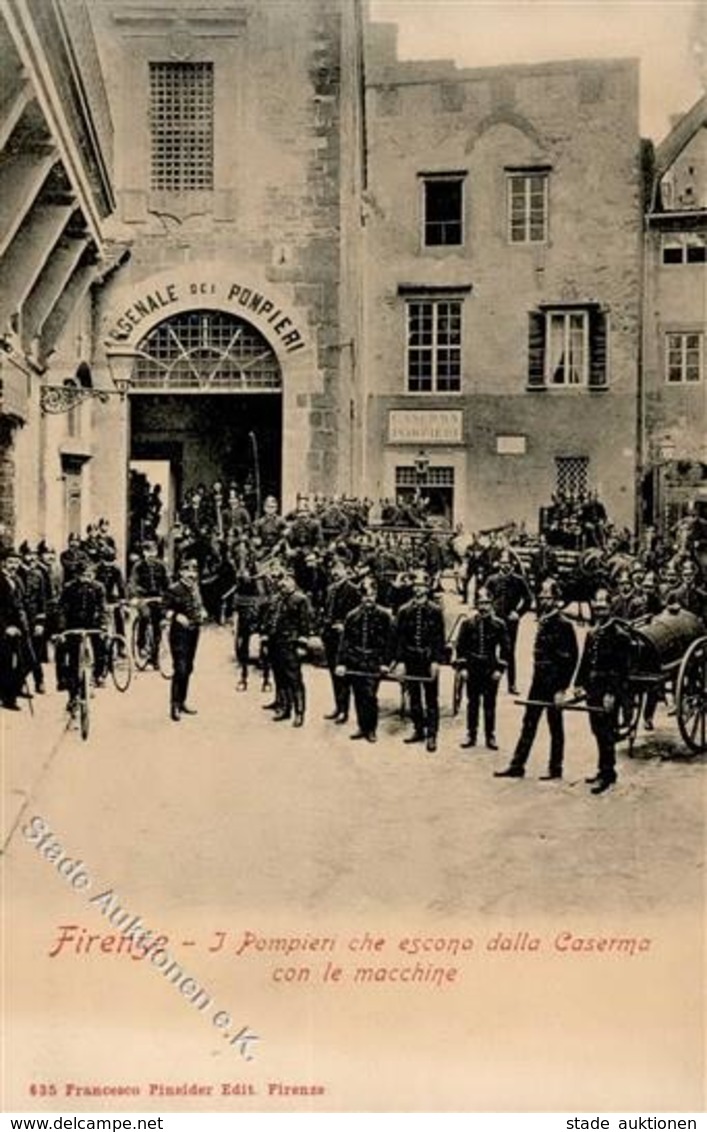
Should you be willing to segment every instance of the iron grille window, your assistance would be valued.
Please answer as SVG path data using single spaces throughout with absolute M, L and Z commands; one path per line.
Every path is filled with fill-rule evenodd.
M 701 332 L 671 332 L 666 335 L 666 381 L 671 384 L 688 383 L 697 383 L 701 381 L 703 370 L 703 352 L 704 338 Z
M 281 371 L 276 355 L 266 339 L 250 323 L 224 312 L 197 310 L 182 313 L 158 324 L 141 342 L 132 380 L 134 387 L 156 389 L 227 391 L 271 391 L 281 389 Z
M 462 304 L 460 300 L 410 300 L 407 305 L 407 383 L 409 392 L 458 392 L 461 387 L 461 316 Z
M 547 239 L 548 217 L 548 174 L 543 172 L 509 173 L 507 181 L 508 225 L 509 239 L 510 243 L 544 243 Z
M 424 473 L 420 474 L 414 466 L 396 466 L 396 488 L 454 487 L 454 468 L 446 466 L 432 466 L 427 468 Z
M 583 456 L 568 456 L 566 457 L 556 457 L 556 489 L 558 494 L 570 495 L 585 494 L 588 490 L 589 457 Z
M 460 177 L 442 176 L 431 178 L 427 178 L 423 181 L 424 217 L 424 246 L 462 245 L 463 241 L 463 181 Z
M 213 125 L 214 109 L 213 64 L 209 62 L 191 63 L 150 63 L 150 119 L 152 142 L 152 189 L 176 192 L 213 189 Z

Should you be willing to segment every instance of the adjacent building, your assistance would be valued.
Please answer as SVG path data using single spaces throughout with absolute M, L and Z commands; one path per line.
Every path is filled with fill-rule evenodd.
M 88 11 L 82 0 L 4 0 L 0 8 L 0 520 L 3 538 L 49 536 L 64 540 L 70 529 L 79 529 L 90 513 L 91 407 L 89 403 L 55 419 L 44 415 L 40 406 L 47 385 L 73 381 L 80 364 L 83 383 L 91 385 L 90 363 L 94 346 L 90 288 L 109 271 L 114 257 L 105 239 L 103 225 L 114 206 L 111 169 L 113 145 L 111 120 Z
M 701 499 L 701 506 L 707 510 L 707 383 L 705 379 L 705 339 L 707 332 L 707 95 L 686 114 L 676 119 L 669 134 L 656 148 L 649 203 L 646 216 L 642 386 L 640 401 L 643 468 L 643 524 L 666 528 L 673 526 L 689 505 Z
M 640 336 L 642 195 L 638 125 L 638 69 L 635 61 L 573 62 L 460 71 L 452 63 L 398 63 L 394 48 L 394 28 L 374 28 L 367 60 L 367 112 L 369 171 L 366 218 L 366 337 L 364 353 L 370 459 L 366 477 L 369 493 L 389 495 L 421 484 L 441 514 L 480 529 L 516 519 L 536 528 L 539 509 L 556 490 L 598 490 L 615 522 L 633 526 L 636 465 L 636 398 Z

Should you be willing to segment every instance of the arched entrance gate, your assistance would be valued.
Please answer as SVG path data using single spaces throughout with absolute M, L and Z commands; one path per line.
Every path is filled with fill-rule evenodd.
M 161 505 L 160 530 L 165 533 L 188 489 L 202 486 L 209 489 L 217 479 L 225 486 L 237 484 L 251 510 L 258 510 L 266 494 L 280 495 L 282 468 L 282 373 L 276 354 L 264 336 L 250 322 L 222 310 L 197 309 L 180 312 L 154 326 L 137 347 L 130 392 L 130 542 L 134 544 L 145 534 L 145 524 L 153 522 L 148 495 L 157 486 Z

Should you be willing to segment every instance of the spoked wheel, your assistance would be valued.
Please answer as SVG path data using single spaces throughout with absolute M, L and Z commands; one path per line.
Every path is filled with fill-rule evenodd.
M 457 715 L 460 709 L 463 697 L 465 684 L 465 677 L 459 669 L 455 669 L 454 674 L 452 708 L 453 706 L 453 714 Z
M 78 704 L 80 728 L 81 736 L 83 740 L 87 740 L 89 735 L 90 725 L 89 688 L 89 679 L 87 671 L 85 670 L 81 673 L 79 688 Z
M 680 732 L 684 741 L 691 751 L 701 753 L 707 751 L 707 636 L 694 641 L 683 658 L 678 674 L 675 697 L 677 718 Z
M 616 727 L 616 741 L 623 741 L 627 739 L 632 744 L 635 738 L 643 707 L 644 697 L 642 690 L 629 689 L 624 695 L 620 697 L 618 716 Z
M 133 622 L 131 633 L 131 648 L 133 660 L 138 670 L 144 671 L 150 662 L 152 651 L 153 630 L 152 626 L 149 622 L 142 626 L 139 618 Z M 140 639 L 142 633 L 142 643 Z
M 115 688 L 120 692 L 125 692 L 130 685 L 132 674 L 132 664 L 126 641 L 122 636 L 113 635 L 109 643 L 108 666 Z
M 160 673 L 164 679 L 171 680 L 173 673 L 173 665 L 167 630 L 163 629 L 160 636 L 158 655 L 158 665 Z

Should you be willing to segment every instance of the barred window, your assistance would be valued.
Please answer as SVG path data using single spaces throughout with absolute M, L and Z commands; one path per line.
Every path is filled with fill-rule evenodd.
M 396 488 L 425 487 L 454 487 L 454 468 L 450 466 L 428 466 L 422 474 L 413 466 L 396 466 Z
M 150 121 L 152 140 L 152 189 L 176 192 L 213 189 L 213 135 L 214 99 L 213 64 L 209 62 L 191 63 L 150 63 Z
M 589 458 L 585 456 L 566 456 L 564 457 L 556 457 L 556 490 L 558 494 L 565 495 L 587 494 L 588 488 Z
M 461 317 L 462 301 L 456 300 L 410 300 L 407 305 L 407 384 L 409 392 L 459 392 L 461 387 Z
M 548 217 L 548 190 L 549 178 L 547 172 L 509 173 L 507 181 L 508 235 L 510 243 L 544 243 L 547 239 Z
M 666 335 L 666 381 L 671 384 L 688 383 L 696 383 L 701 381 L 703 370 L 703 348 L 704 338 L 701 332 L 671 332 Z

